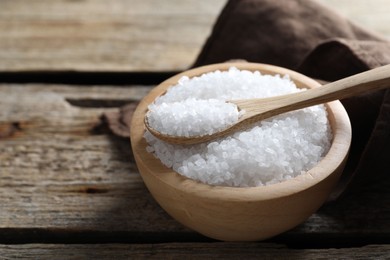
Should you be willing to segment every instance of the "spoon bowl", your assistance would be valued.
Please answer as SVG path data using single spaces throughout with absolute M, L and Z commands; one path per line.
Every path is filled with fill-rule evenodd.
M 191 77 L 198 76 L 204 73 L 217 70 L 227 70 L 232 66 L 242 69 L 254 71 L 258 70 L 263 74 L 288 74 L 299 88 L 313 88 L 320 87 L 319 83 L 299 73 L 279 67 L 264 64 L 246 63 L 224 63 L 206 66 L 183 72 L 165 81 L 152 90 L 140 103 L 134 114 L 130 131 L 133 154 L 142 178 L 154 198 L 165 211 L 183 225 L 204 235 L 215 239 L 227 241 L 251 241 L 262 240 L 277 235 L 290 229 L 303 222 L 319 208 L 324 202 L 337 182 L 344 166 L 350 145 L 351 137 L 351 127 L 347 113 L 339 101 L 330 102 L 326 104 L 329 120 L 333 135 L 330 150 L 319 163 L 307 172 L 296 177 L 276 184 L 256 187 L 231 187 L 207 185 L 184 177 L 164 165 L 152 154 L 146 151 L 148 145 L 143 137 L 145 130 L 144 119 L 149 106 L 158 96 L 163 95 L 168 88 L 173 85 L 184 75 Z

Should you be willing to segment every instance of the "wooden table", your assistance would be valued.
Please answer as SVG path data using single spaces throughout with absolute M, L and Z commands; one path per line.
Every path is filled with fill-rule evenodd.
M 132 156 L 129 140 L 112 135 L 99 118 L 103 112 L 116 110 L 119 105 L 138 101 L 156 84 L 172 73 L 166 72 L 181 70 L 189 66 L 199 51 L 217 15 L 225 1 L 145 1 L 88 1 L 10 0 L 0 2 L 0 258 L 68 259 L 81 258 L 115 259 L 128 258 L 273 258 L 328 259 L 342 258 L 381 259 L 390 258 L 390 177 L 369 182 L 356 192 L 335 202 L 327 204 L 300 226 L 267 241 L 248 243 L 233 243 L 214 241 L 185 228 L 170 217 L 159 207 L 143 184 Z M 170 37 L 162 37 L 162 27 Z M 181 32 L 184 36 L 176 37 L 176 32 Z

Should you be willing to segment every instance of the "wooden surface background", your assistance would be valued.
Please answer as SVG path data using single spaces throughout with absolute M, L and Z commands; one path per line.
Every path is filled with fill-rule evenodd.
M 160 72 L 182 70 L 191 65 L 210 31 L 213 23 L 226 0 L 201 1 L 117 0 L 113 1 L 93 0 L 1 0 L 0 5 L 0 258 L 10 258 L 69 259 L 95 257 L 99 259 L 137 258 L 211 258 L 266 258 L 285 257 L 301 259 L 343 258 L 378 259 L 389 258 L 390 252 L 390 178 L 373 179 L 360 190 L 325 206 L 300 226 L 268 241 L 257 243 L 225 243 L 213 241 L 180 225 L 159 207 L 145 187 L 138 173 L 131 151 L 129 141 L 110 134 L 100 119 L 101 113 L 116 110 L 118 106 L 139 100 L 166 75 Z M 363 25 L 390 37 L 390 3 L 386 0 L 322 0 Z
M 190 0 L 117 0 L 113 1 L 95 0 L 1 0 L 0 5 L 0 71 L 145 71 L 174 71 L 186 69 L 192 64 L 210 32 L 213 23 L 227 0 L 200 1 Z M 379 33 L 390 37 L 390 5 L 388 0 L 318 0 L 332 7 L 352 20 Z
M 146 189 L 138 172 L 131 151 L 129 140 L 110 135 L 98 119 L 103 111 L 112 111 L 111 103 L 130 102 L 127 97 L 137 100 L 149 90 L 150 86 L 129 85 L 125 87 L 111 86 L 88 86 L 41 84 L 0 84 L 0 91 L 0 170 L 0 253 L 13 255 L 15 251 L 39 254 L 54 249 L 62 253 L 67 250 L 65 244 L 84 244 L 68 246 L 77 252 L 82 253 L 96 250 L 96 245 L 86 245 L 93 243 L 117 243 L 121 245 L 105 245 L 104 253 L 108 256 L 123 253 L 130 249 L 147 256 L 149 250 L 174 256 L 195 253 L 198 247 L 211 248 L 208 256 L 216 256 L 214 250 L 228 257 L 232 248 L 248 248 L 249 252 L 240 251 L 243 257 L 267 251 L 272 256 L 278 252 L 286 255 L 294 252 L 294 248 L 304 248 L 307 259 L 311 259 L 312 254 L 320 252 L 327 254 L 330 247 L 342 248 L 328 254 L 349 254 L 353 246 L 361 256 L 370 256 L 374 252 L 382 256 L 389 252 L 390 245 L 382 244 L 390 242 L 390 208 L 383 205 L 390 205 L 389 178 L 374 180 L 357 193 L 352 193 L 336 202 L 327 204 L 300 226 L 266 242 L 252 244 L 240 243 L 233 246 L 222 243 L 209 243 L 213 241 L 182 226 L 165 213 L 157 204 Z
M 1 0 L 0 5 L 0 71 L 70 70 L 85 71 L 154 71 L 177 70 L 186 68 L 193 61 L 210 31 L 213 23 L 224 4 L 226 0 L 201 1 L 187 0 L 183 1 L 177 0 L 116 0 L 112 1 L 96 0 L 71 1 L 67 0 L 33 0 Z

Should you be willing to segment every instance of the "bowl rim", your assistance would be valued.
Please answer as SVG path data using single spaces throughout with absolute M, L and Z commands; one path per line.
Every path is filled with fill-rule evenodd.
M 131 144 L 136 162 L 139 168 L 144 168 L 146 172 L 140 171 L 141 176 L 145 179 L 146 175 L 154 178 L 180 192 L 197 194 L 196 196 L 211 199 L 234 201 L 254 201 L 274 199 L 294 194 L 310 188 L 330 176 L 342 165 L 348 154 L 351 141 L 351 125 L 348 115 L 340 101 L 334 101 L 326 103 L 329 121 L 333 121 L 331 125 L 332 129 L 333 138 L 330 149 L 323 159 L 315 166 L 308 171 L 295 177 L 278 183 L 254 187 L 240 187 L 214 186 L 190 179 L 165 166 L 152 154 L 146 151 L 147 143 L 143 136 L 145 130 L 144 121 L 144 116 L 147 111 L 147 106 L 154 101 L 156 97 L 162 95 L 168 87 L 175 85 L 182 76 L 195 77 L 207 72 L 219 70 L 223 71 L 228 69 L 233 66 L 241 70 L 259 71 L 263 74 L 278 74 L 283 75 L 288 74 L 298 87 L 317 87 L 322 84 L 300 73 L 282 67 L 261 63 L 239 62 L 227 62 L 208 65 L 191 69 L 175 75 L 164 81 L 154 88 L 141 100 L 134 113 L 130 129 L 130 134 Z

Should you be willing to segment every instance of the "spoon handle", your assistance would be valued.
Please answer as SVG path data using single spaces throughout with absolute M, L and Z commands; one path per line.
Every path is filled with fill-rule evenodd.
M 240 121 L 253 121 L 253 122 L 279 114 L 311 106 L 320 104 L 361 94 L 365 92 L 382 89 L 390 87 L 390 65 L 386 65 L 333 82 L 319 87 L 295 93 L 267 98 L 263 98 L 248 100 L 235 100 L 231 102 L 237 105 L 240 109 L 244 109 L 245 112 Z

